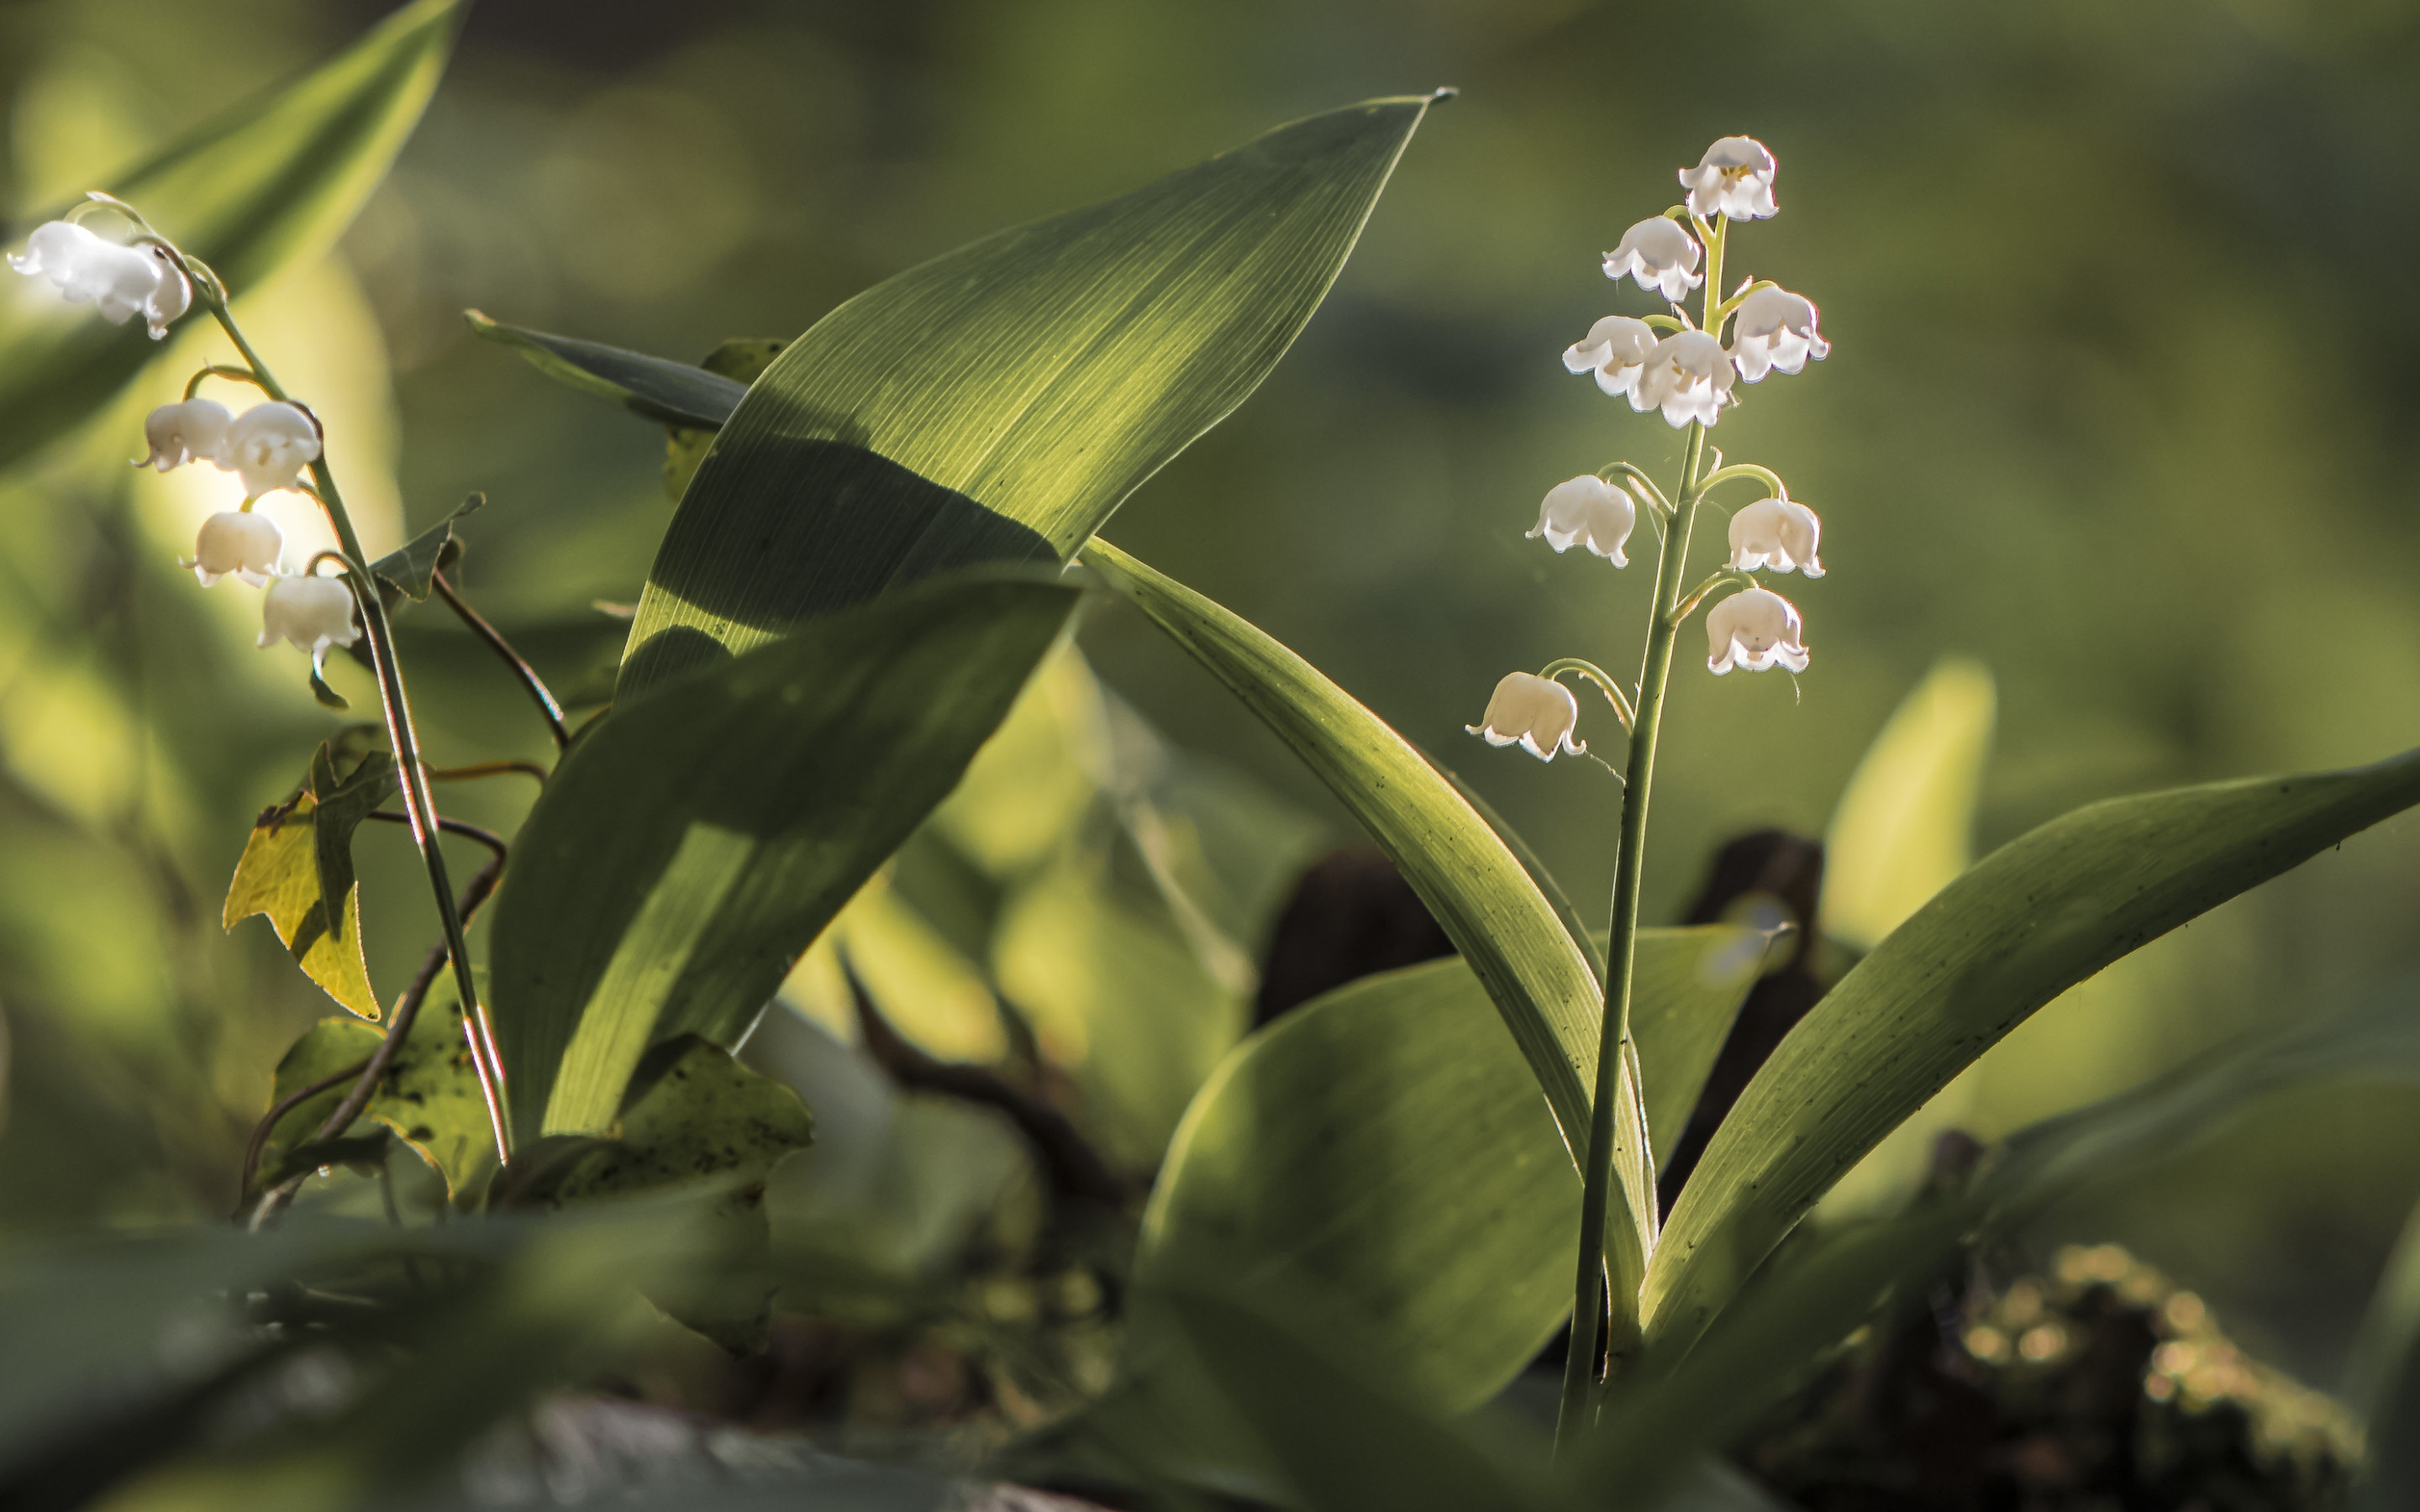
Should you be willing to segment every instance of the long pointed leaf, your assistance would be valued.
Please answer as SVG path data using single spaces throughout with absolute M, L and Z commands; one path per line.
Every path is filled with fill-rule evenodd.
M 823 621 L 706 674 L 625 705 L 575 745 L 520 833 L 496 910 L 491 995 L 518 1125 L 523 1135 L 599 1132 L 612 1122 L 629 1077 L 648 1045 L 687 1031 L 728 1046 L 752 1023 L 799 953 L 954 783 L 1058 633 L 1077 595 L 1067 585 L 997 573 L 932 583 Z
M 659 551 L 639 608 L 620 687 L 626 697 L 765 642 L 809 617 L 872 597 L 892 586 L 971 562 L 1064 559 L 1143 480 L 1236 406 L 1267 375 L 1324 298 L 1430 99 L 1378 100 L 1305 119 L 1121 198 L 989 237 L 894 277 L 841 306 L 787 348 L 750 389 L 699 467 Z
M 1793 1030 L 1759 1072 L 1714 1139 L 1667 1225 L 1643 1296 L 1651 1339 L 1694 1336 L 1834 1180 L 1962 1069 L 2047 1001 L 2148 941 L 2420 799 L 2420 750 L 2360 769 L 2228 782 L 2102 802 L 2071 812 L 2003 847 L 1940 892 L 1860 962 Z
M 474 334 L 517 350 L 536 369 L 573 388 L 620 405 L 643 418 L 663 424 L 712 430 L 726 423 L 748 390 L 748 384 L 698 366 L 585 340 L 549 333 L 497 321 L 475 309 L 464 313 Z
M 1299 656 L 1239 617 L 1096 537 L 1083 551 L 1084 563 L 1101 573 L 1276 732 L 1353 811 L 1389 856 L 1481 980 L 1542 1087 L 1569 1150 L 1585 1150 L 1602 1006 L 1601 989 L 1588 951 L 1570 935 L 1520 861 L 1481 815 L 1397 733 Z M 1641 1256 L 1655 1202 L 1653 1176 L 1637 1140 L 1619 1135 L 1615 1163 Z M 1618 1132 L 1638 1128 L 1635 1104 L 1615 1120 Z M 1623 1097 L 1637 1098 L 1636 1084 L 1624 1075 Z
M 343 54 L 306 76 L 248 100 L 192 131 L 146 162 L 97 185 L 139 208 L 163 234 L 211 265 L 239 294 L 257 286 L 284 266 L 316 257 L 334 242 L 384 177 L 436 87 L 462 19 L 463 0 L 417 0 L 388 18 Z M 137 323 L 114 328 L 85 310 L 52 312 L 13 299 L 0 304 L 0 463 L 15 460 L 74 424 L 134 377 L 158 349 Z

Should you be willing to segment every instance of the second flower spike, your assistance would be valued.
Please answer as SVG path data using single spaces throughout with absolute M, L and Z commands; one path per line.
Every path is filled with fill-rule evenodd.
M 1538 523 L 1524 538 L 1533 539 L 1543 536 L 1559 555 L 1577 544 L 1619 567 L 1627 566 L 1624 546 L 1636 524 L 1637 507 L 1627 492 L 1594 475 L 1580 475 L 1555 486 L 1543 500 Z
M 1482 736 L 1492 747 L 1516 744 L 1543 761 L 1551 761 L 1559 751 L 1584 755 L 1587 746 L 1573 739 L 1579 712 L 1575 695 L 1561 684 L 1526 671 L 1513 671 L 1500 680 L 1491 696 L 1480 725 L 1466 726 L 1466 733 Z
M 1799 613 L 1787 600 L 1766 589 L 1752 588 L 1718 602 L 1707 614 L 1710 643 L 1709 670 L 1719 676 L 1737 667 L 1761 671 L 1777 664 L 1794 672 L 1804 671 L 1809 661 Z

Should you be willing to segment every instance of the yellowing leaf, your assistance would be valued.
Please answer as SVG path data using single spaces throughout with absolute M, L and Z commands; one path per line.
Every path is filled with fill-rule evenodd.
M 316 803 L 306 792 L 290 810 L 273 810 L 260 818 L 241 856 L 223 912 L 223 926 L 231 930 L 239 920 L 255 914 L 265 915 L 302 969 L 341 1005 L 369 1021 L 381 1018 L 381 1010 L 368 978 L 360 944 L 358 890 L 349 889 L 333 911 L 320 889 L 317 847 Z

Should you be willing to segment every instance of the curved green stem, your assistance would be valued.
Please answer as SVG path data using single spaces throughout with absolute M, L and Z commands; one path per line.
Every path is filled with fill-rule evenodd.
M 1583 658 L 1566 657 L 1555 660 L 1540 671 L 1538 676 L 1550 680 L 1566 671 L 1578 672 L 1593 683 L 1612 705 L 1618 718 L 1626 732 L 1634 728 L 1635 715 L 1630 702 L 1611 677 L 1593 663 Z
M 209 363 L 203 366 L 190 378 L 183 392 L 184 400 L 190 401 L 195 396 L 202 383 L 209 378 L 217 377 L 262 387 L 256 375 L 248 369 L 227 364 Z
M 1757 280 L 1739 290 L 1720 303 L 1713 318 L 1719 320 L 1727 320 L 1747 298 L 1761 290 L 1781 286 L 1774 280 Z
M 1745 571 L 1726 566 L 1711 575 L 1693 588 L 1675 605 L 1668 617 L 1671 625 L 1675 630 L 1687 620 L 1713 592 L 1727 584 L 1735 583 L 1743 587 L 1753 587 L 1756 583 L 1754 577 Z
M 1646 325 L 1675 332 L 1692 329 L 1687 320 L 1681 316 L 1666 314 L 1651 314 L 1639 317 Z
M 1638 1347 L 1637 1288 L 1655 1237 L 1657 1211 L 1630 1020 L 1646 825 L 1660 720 L 1678 627 L 1670 616 L 1677 604 L 1706 459 L 1704 426 L 1690 425 L 1677 512 L 1660 552 L 1655 596 L 1633 723 L 1621 821 L 1596 1074 L 1586 1162 L 1573 1321 L 1557 1435 L 1559 1446 L 1575 1443 L 1591 1422 L 1600 1383 L 1596 1367 L 1596 1330 L 1606 1327 L 1609 1372 Z M 1618 1161 L 1622 1165 L 1631 1227 L 1615 1236 L 1606 1232 Z M 1719 232 L 1713 254 L 1719 263 Z
M 1787 498 L 1786 485 L 1776 472 L 1761 466 L 1745 462 L 1723 467 L 1708 475 L 1700 485 L 1701 494 L 1724 484 L 1740 481 L 1756 481 L 1764 484 L 1770 491 L 1769 497 Z
M 1613 463 L 1599 471 L 1598 475 L 1602 478 L 1610 473 L 1618 473 L 1633 481 L 1643 493 L 1653 508 L 1667 516 L 1671 514 L 1673 506 L 1658 486 L 1641 470 L 1627 461 Z
M 318 497 L 338 539 L 355 592 L 380 690 L 388 733 L 408 817 L 432 887 L 463 1012 L 472 1028 L 465 1037 L 487 1106 L 500 1160 L 508 1159 L 511 1146 L 501 1064 L 492 1057 L 493 1030 L 476 990 L 466 938 L 443 856 L 437 842 L 441 823 L 419 748 L 386 609 L 367 566 L 367 558 L 326 460 L 325 451 L 309 465 Z M 291 401 L 234 319 L 215 273 L 187 257 L 212 314 L 262 389 L 272 400 Z

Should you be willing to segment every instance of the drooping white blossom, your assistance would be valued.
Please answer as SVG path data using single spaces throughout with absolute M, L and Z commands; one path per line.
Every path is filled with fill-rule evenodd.
M 29 237 L 26 253 L 9 255 L 10 265 L 22 274 L 50 278 L 70 303 L 93 303 L 105 318 L 119 325 L 140 313 L 153 340 L 164 338 L 168 324 L 191 308 L 192 289 L 184 272 L 165 249 L 152 245 L 136 247 L 112 242 L 71 222 L 54 221 L 40 224 Z
M 197 536 L 194 560 L 189 563 L 205 588 L 225 577 L 232 576 L 249 586 L 259 587 L 277 575 L 284 539 L 276 523 L 262 514 L 240 511 L 225 511 L 211 515 L 202 524 Z
M 1660 409 L 1668 423 L 1677 428 L 1695 421 L 1712 427 L 1718 421 L 1720 406 L 1730 398 L 1734 377 L 1732 364 L 1716 338 L 1699 331 L 1683 331 L 1665 336 L 1651 353 L 1629 397 L 1635 410 Z
M 1659 292 L 1669 301 L 1679 302 L 1688 291 L 1701 285 L 1703 277 L 1696 272 L 1703 252 L 1695 239 L 1677 222 L 1659 215 L 1630 226 L 1615 250 L 1604 255 L 1603 267 L 1606 277 L 1617 280 L 1629 275 L 1643 291 Z
M 1811 300 L 1777 287 L 1764 287 L 1749 294 L 1737 308 L 1731 356 L 1742 378 L 1757 383 L 1771 370 L 1795 376 L 1808 360 L 1823 361 L 1832 349 L 1818 329 L 1819 312 Z
M 265 650 L 282 638 L 310 654 L 316 663 L 330 646 L 349 647 L 363 633 L 354 622 L 355 597 L 342 579 L 302 575 L 282 575 L 270 578 L 263 602 L 263 629 L 256 643 Z
M 1516 744 L 1543 761 L 1551 761 L 1557 753 L 1585 754 L 1586 745 L 1573 740 L 1578 714 L 1576 699 L 1569 689 L 1552 680 L 1524 671 L 1513 671 L 1500 680 L 1491 696 L 1481 724 L 1466 727 L 1467 733 L 1482 736 L 1492 747 Z
M 1567 370 L 1575 374 L 1593 371 L 1599 388 L 1608 395 L 1626 395 L 1633 392 L 1645 361 L 1656 344 L 1654 330 L 1643 321 L 1623 316 L 1607 316 L 1593 324 L 1585 337 L 1566 349 L 1563 358 Z
M 247 498 L 256 498 L 271 491 L 295 487 L 300 470 L 321 455 L 319 431 L 310 415 L 297 406 L 282 401 L 271 401 L 252 407 L 228 425 L 219 465 L 240 474 Z
M 1777 213 L 1773 190 L 1777 165 L 1773 154 L 1760 142 L 1747 136 L 1726 136 L 1712 144 L 1696 168 L 1678 171 L 1679 183 L 1689 192 L 1685 202 L 1692 214 L 1707 220 L 1718 212 L 1736 220 L 1766 219 Z
M 1533 539 L 1543 536 L 1559 555 L 1577 544 L 1619 567 L 1628 565 L 1623 548 L 1636 524 L 1637 505 L 1626 491 L 1595 475 L 1580 475 L 1558 485 L 1544 497 L 1537 525 L 1524 537 Z
M 1811 579 L 1824 575 L 1818 557 L 1821 519 L 1808 507 L 1785 496 L 1765 499 L 1745 506 L 1733 515 L 1730 522 L 1730 567 L 1744 571 L 1773 570 L 1786 574 L 1795 569 Z
M 1752 588 L 1719 601 L 1707 612 L 1710 644 L 1709 670 L 1719 676 L 1737 667 L 1761 671 L 1777 664 L 1794 672 L 1806 669 L 1809 654 L 1802 640 L 1802 623 L 1797 609 L 1781 596 L 1762 588 Z
M 224 406 L 206 398 L 191 398 L 180 403 L 158 407 L 147 415 L 144 428 L 150 454 L 136 465 L 150 466 L 163 472 L 189 462 L 220 462 L 232 415 Z

